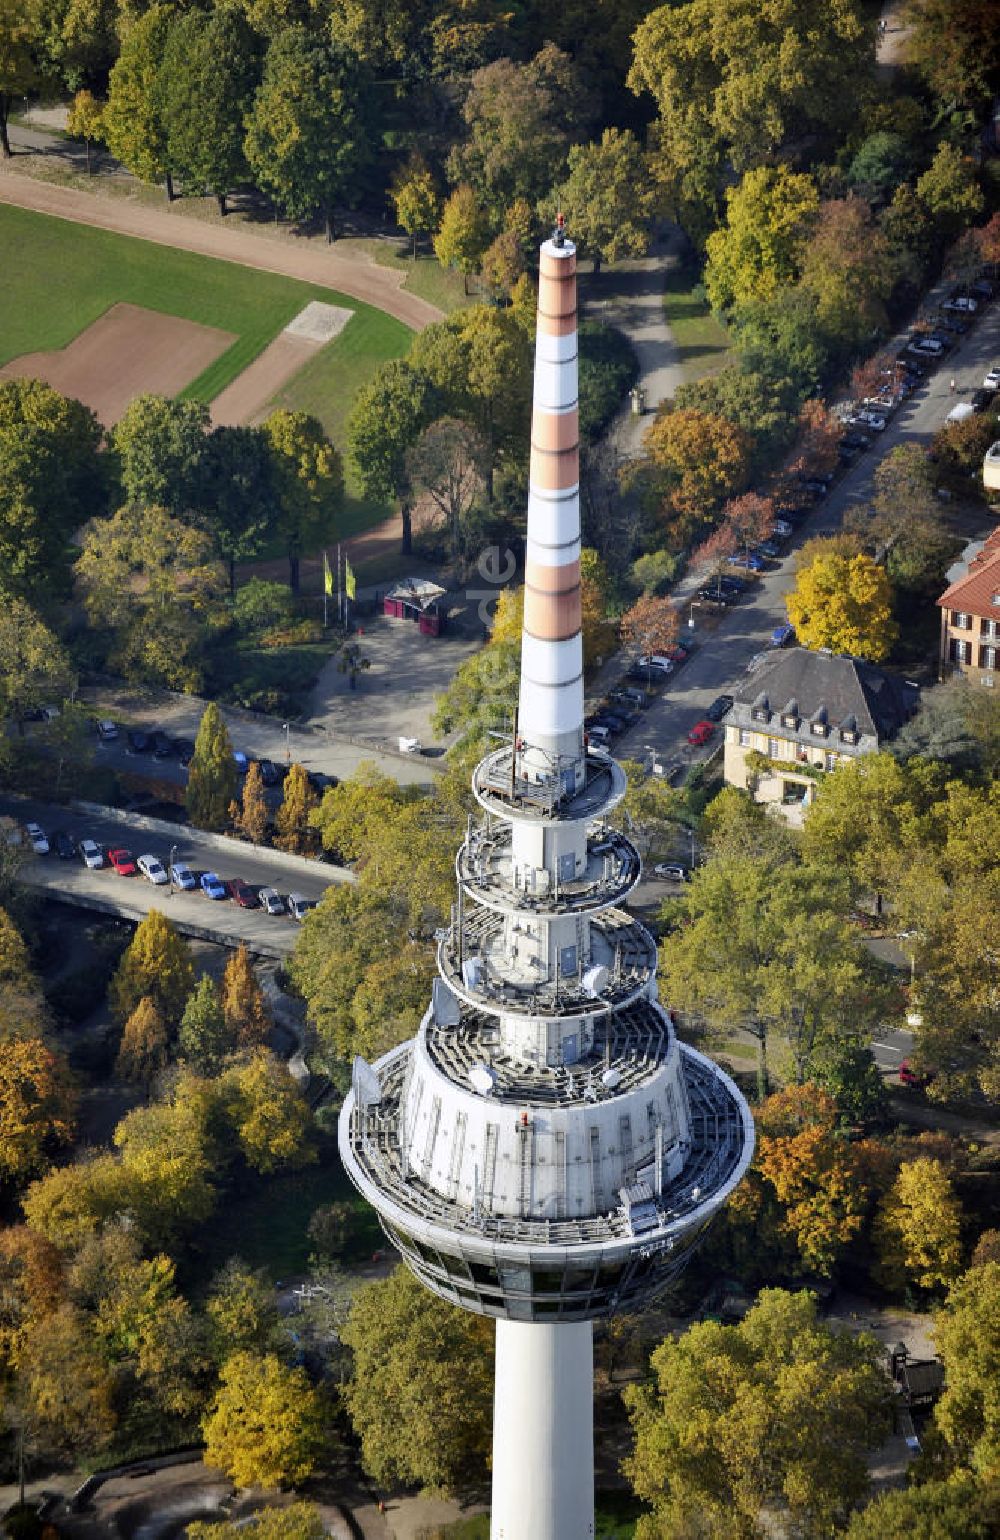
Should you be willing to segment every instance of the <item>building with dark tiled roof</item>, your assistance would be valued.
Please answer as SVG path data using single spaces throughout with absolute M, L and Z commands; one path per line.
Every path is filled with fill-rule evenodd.
M 976 542 L 967 549 L 948 575 L 951 580 L 949 586 L 937 601 L 941 615 L 940 671 L 943 678 L 957 672 L 987 687 L 992 687 L 1000 666 L 1000 530 L 999 526 L 984 542 Z
M 738 692 L 726 720 L 724 769 L 726 783 L 753 791 L 757 801 L 776 805 L 790 821 L 797 821 L 803 808 L 812 800 L 818 779 L 838 765 L 884 747 L 914 712 L 919 702 L 919 689 L 866 661 L 798 648 L 773 653 Z

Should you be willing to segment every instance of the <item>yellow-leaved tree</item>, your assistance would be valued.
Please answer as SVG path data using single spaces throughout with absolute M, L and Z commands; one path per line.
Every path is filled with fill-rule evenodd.
M 311 1387 L 304 1369 L 285 1366 L 274 1353 L 258 1355 L 243 1351 L 232 1354 L 222 1368 L 218 1394 L 202 1426 L 205 1442 L 205 1463 L 223 1469 L 240 1487 L 297 1485 L 314 1472 L 323 1445 L 328 1437 L 321 1395 Z
M 877 1275 L 892 1291 L 901 1292 L 909 1285 L 928 1291 L 944 1288 L 956 1280 L 962 1265 L 961 1228 L 961 1208 L 944 1165 L 939 1160 L 923 1157 L 902 1164 L 896 1181 L 880 1205 L 873 1229 L 873 1240 L 878 1254 Z
M 898 627 L 892 617 L 892 587 L 884 570 L 868 555 L 860 553 L 850 556 L 830 550 L 799 571 L 795 588 L 787 598 L 788 615 L 802 645 L 812 649 L 828 648 L 835 653 L 853 655 L 877 662 L 887 658 L 898 635 Z

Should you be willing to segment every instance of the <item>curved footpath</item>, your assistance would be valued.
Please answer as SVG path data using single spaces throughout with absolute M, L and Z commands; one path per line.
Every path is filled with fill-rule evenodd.
M 13 163 L 0 161 L 0 202 L 164 245 L 325 286 L 384 311 L 416 331 L 441 318 L 443 313 L 430 303 L 402 289 L 404 272 L 381 266 L 359 255 L 340 255 L 336 249 L 305 242 L 300 246 L 270 240 L 241 228 L 229 228 L 188 218 L 176 208 L 153 208 L 121 198 L 40 181 L 16 170 Z

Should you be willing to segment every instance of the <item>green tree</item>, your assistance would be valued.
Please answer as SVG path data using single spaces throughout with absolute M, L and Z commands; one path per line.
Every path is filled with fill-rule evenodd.
M 861 143 L 848 169 L 848 181 L 864 195 L 873 193 L 887 197 L 906 180 L 913 164 L 913 149 L 904 134 L 882 130 L 871 134 Z
M 409 478 L 407 454 L 429 423 L 434 413 L 434 393 L 429 381 L 406 360 L 390 360 L 379 367 L 369 382 L 361 386 L 356 396 L 347 425 L 349 452 L 366 496 L 378 502 L 399 501 L 403 526 L 402 553 L 407 556 L 412 550 L 411 510 L 413 493 Z
M 194 985 L 194 971 L 188 944 L 159 909 L 152 909 L 138 926 L 130 944 L 124 953 L 109 987 L 109 999 L 116 1015 L 124 1024 L 145 997 L 151 999 L 170 1028 L 179 1022 L 186 1001 Z
M 109 438 L 118 463 L 122 489 L 126 500 L 148 506 L 157 504 L 176 516 L 201 507 L 204 501 L 209 412 L 204 403 L 147 394 L 135 397 L 112 430 Z
M 25 715 L 47 702 L 62 701 L 76 691 L 76 675 L 67 652 L 53 633 L 25 601 L 16 597 L 6 597 L 0 613 L 0 715 L 15 722 L 23 736 Z
M 892 580 L 910 589 L 933 588 L 939 591 L 948 561 L 955 548 L 954 539 L 941 527 L 940 506 L 934 489 L 934 467 L 923 445 L 897 445 L 878 463 L 873 478 L 875 493 L 872 506 L 859 511 L 851 520 L 849 527 L 884 551 L 886 570 Z
M 315 853 L 315 835 L 310 823 L 311 814 L 319 804 L 319 797 L 310 784 L 308 774 L 303 766 L 296 763 L 291 766 L 284 782 L 282 803 L 276 814 L 277 844 L 282 848 L 296 854 L 303 855 Z
M 819 211 L 818 193 L 812 178 L 783 166 L 762 166 L 748 171 L 739 185 L 727 192 L 727 223 L 708 238 L 706 246 L 705 288 L 713 308 L 723 311 L 741 307 L 751 300 L 767 299 L 796 275 L 801 253 Z
M 265 844 L 270 818 L 270 813 L 259 761 L 253 760 L 249 764 L 243 784 L 242 793 L 239 803 L 233 802 L 230 809 L 233 824 L 241 834 L 255 845 Z
M 690 1327 L 677 1341 L 669 1337 L 652 1353 L 653 1384 L 628 1387 L 624 1394 L 637 1442 L 624 1468 L 638 1496 L 653 1507 L 653 1517 L 640 1520 L 636 1540 L 667 1534 L 710 1534 L 744 1540 L 762 1535 L 761 1507 L 780 1503 L 799 1532 L 820 1535 L 847 1521 L 853 1504 L 869 1491 L 868 1454 L 886 1436 L 890 1393 L 874 1337 L 834 1331 L 819 1320 L 814 1295 L 768 1289 L 740 1325 L 727 1327 L 707 1322 Z
M 943 141 L 939 146 L 931 165 L 917 181 L 915 187 L 916 196 L 934 220 L 941 240 L 945 242 L 953 239 L 983 211 L 985 200 L 977 182 L 974 164 L 953 145 Z
M 614 263 L 628 256 L 641 256 L 648 250 L 654 195 L 642 149 L 630 130 L 605 128 L 600 141 L 571 147 L 568 156 L 568 175 L 560 190 L 558 200 L 571 235 L 583 254 L 592 257 L 595 274 L 603 262 Z
M 0 1058 L 0 1177 L 7 1181 L 21 1182 L 46 1164 L 50 1153 L 58 1147 L 70 1143 L 74 1130 L 75 1096 L 66 1061 L 39 1038 L 20 1037 L 5 1041 Z
M 422 156 L 414 152 L 397 172 L 389 192 L 396 210 L 397 222 L 412 238 L 412 256 L 416 257 L 418 236 L 429 234 L 437 227 L 440 213 L 440 200 L 434 177 Z
M 205 488 L 202 512 L 210 527 L 220 556 L 228 565 L 231 596 L 236 594 L 235 569 L 237 562 L 250 560 L 261 553 L 274 519 L 274 499 L 270 482 L 271 462 L 269 446 L 257 428 L 220 426 L 212 432 L 206 445 L 204 465 Z
M 262 989 L 256 977 L 247 947 L 243 942 L 227 959 L 221 987 L 221 1004 L 227 1030 L 230 1037 L 240 1049 L 256 1049 L 262 1045 L 272 1024 L 271 1014 Z
M 900 1491 L 887 1492 L 853 1515 L 846 1531 L 846 1540 L 992 1540 L 1000 1523 L 1000 1495 L 995 1484 L 981 1486 L 973 1474 L 963 1470 L 945 1480 L 932 1481 Z
M 210 1075 L 218 1071 L 227 1055 L 236 1048 L 235 1033 L 231 1031 L 225 1017 L 217 986 L 208 974 L 202 974 L 188 998 L 182 1014 L 178 1031 L 178 1047 L 180 1055 L 190 1066 L 201 1074 Z
M 234 800 L 238 779 L 231 738 L 220 710 L 214 702 L 210 702 L 203 713 L 189 770 L 185 801 L 190 820 L 198 828 L 225 829 L 230 805 Z
M 900 886 L 906 870 L 924 859 L 927 813 L 936 793 L 919 764 L 902 767 L 890 754 L 884 752 L 864 756 L 841 766 L 818 784 L 804 827 L 804 852 L 807 860 L 837 867 L 849 877 L 856 892 L 885 894 Z
M 1000 1390 L 994 1368 L 1000 1346 L 1000 1263 L 993 1262 L 969 1271 L 954 1283 L 941 1310 L 935 1315 L 934 1338 L 945 1372 L 945 1390 L 934 1411 L 934 1422 L 954 1458 L 983 1477 L 995 1482 L 1000 1460 Z
M 1000 1088 L 1000 871 L 994 866 L 985 872 L 978 868 L 982 854 L 995 849 L 991 841 L 983 850 L 981 839 L 995 823 L 1000 796 L 982 797 L 982 816 L 973 823 L 968 837 L 955 839 L 948 870 L 935 881 L 926 870 L 911 876 L 898 905 L 919 932 L 913 947 L 919 981 L 914 1002 L 922 1018 L 918 1036 L 919 1062 L 937 1075 L 929 1091 L 938 1099 L 979 1090 L 994 1100 Z M 965 864 L 955 873 L 959 860 Z
M 826 647 L 837 653 L 859 656 L 878 663 L 888 656 L 898 634 L 898 626 L 892 618 L 892 589 L 887 574 L 872 558 L 862 553 L 849 557 L 832 553 L 819 557 L 809 566 L 799 571 L 795 588 L 786 598 L 788 618 L 794 626 L 801 644 L 814 650 Z
M 40 602 L 64 597 L 68 587 L 72 538 L 82 523 L 106 505 L 105 461 L 101 453 L 103 431 L 94 413 L 78 401 L 67 399 L 38 379 L 0 380 L 0 564 L 6 592 Z
M 110 74 L 108 99 L 103 122 L 104 136 L 110 152 L 141 180 L 150 184 L 164 180 L 168 199 L 173 199 L 173 187 L 162 108 L 162 66 L 170 30 L 175 13 L 172 7 L 165 4 L 153 4 L 145 13 L 132 17 L 123 28 L 118 58 Z
M 895 1183 L 880 1204 L 873 1228 L 873 1241 L 878 1255 L 877 1275 L 887 1288 L 900 1295 L 908 1285 L 924 1291 L 935 1291 L 954 1282 L 962 1266 L 961 1209 L 946 1170 L 940 1161 L 924 1157 L 901 1164 Z
M 488 242 L 488 225 L 477 201 L 474 188 L 463 182 L 448 198 L 444 206 L 439 227 L 433 242 L 435 254 L 441 266 L 455 268 L 463 274 L 465 291 L 468 295 L 468 276 L 477 270 Z
M 271 1283 L 266 1273 L 251 1269 L 238 1257 L 230 1257 L 213 1279 L 205 1305 L 213 1351 L 220 1365 L 231 1352 L 265 1353 L 272 1347 L 280 1328 L 280 1320 Z
M 289 585 L 294 595 L 299 592 L 299 569 L 301 556 L 332 538 L 334 518 L 341 506 L 344 488 L 341 458 L 316 418 L 306 413 L 281 409 L 271 414 L 261 427 L 272 456 L 272 476 L 278 512 L 278 530 L 284 542 L 289 562 Z
M 356 105 L 358 97 L 356 63 L 303 26 L 293 25 L 282 30 L 269 47 L 260 84 L 247 120 L 245 152 L 257 183 L 273 195 L 288 216 L 301 221 L 322 215 L 328 241 L 334 239 L 334 212 L 337 201 L 347 193 L 363 159 L 363 125 Z
M 185 192 L 211 192 L 217 199 L 221 215 L 225 216 L 227 191 L 246 177 L 247 165 L 243 145 L 246 119 L 258 75 L 253 35 L 237 9 L 221 9 L 207 16 L 195 11 L 177 15 L 172 23 L 165 48 L 161 78 L 162 120 L 166 135 L 168 163 L 184 184 Z
M 124 1079 L 138 1083 L 148 1089 L 165 1067 L 168 1059 L 168 1034 L 166 1024 L 156 1002 L 145 994 L 125 1020 L 116 1063 L 116 1073 Z
M 93 141 L 101 139 L 103 134 L 103 119 L 104 107 L 89 90 L 83 89 L 77 92 L 73 99 L 67 121 L 67 132 L 75 138 L 84 140 L 86 147 L 88 177 L 91 173 L 91 148 Z
M 401 1481 L 456 1491 L 482 1472 L 491 1432 L 493 1332 L 489 1321 L 451 1307 L 423 1288 L 404 1267 L 397 1267 L 388 1279 L 363 1286 L 354 1296 L 342 1337 L 354 1356 L 354 1372 L 343 1393 L 366 1471 L 383 1486 Z
M 285 1367 L 274 1353 L 257 1354 L 241 1351 L 232 1354 L 221 1367 L 219 1390 L 202 1424 L 205 1447 L 205 1462 L 224 1471 L 240 1486 L 297 1486 L 317 1469 L 321 1449 L 329 1437 L 323 1401 L 302 1369 Z
M 35 8 L 24 5 L 21 0 L 0 0 L 0 148 L 5 159 L 11 158 L 12 152 L 8 135 L 8 120 L 13 100 L 34 90 L 39 81 L 39 27 Z

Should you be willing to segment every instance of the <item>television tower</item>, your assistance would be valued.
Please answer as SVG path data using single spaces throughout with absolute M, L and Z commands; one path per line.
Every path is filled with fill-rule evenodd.
M 585 1540 L 594 1534 L 592 1321 L 643 1306 L 681 1267 L 750 1162 L 754 1140 L 750 1111 L 735 1085 L 712 1061 L 677 1040 L 669 1011 L 658 1001 L 655 941 L 620 905 L 640 878 L 635 847 L 606 820 L 625 792 L 625 774 L 607 754 L 588 746 L 584 730 L 578 465 L 576 254 L 560 219 L 540 258 L 520 696 L 512 740 L 485 756 L 472 776 L 480 811 L 457 855 L 457 900 L 438 950 L 439 977 L 417 1035 L 371 1064 L 357 1058 L 339 1124 L 340 1152 L 351 1180 L 376 1209 L 387 1236 L 422 1283 L 453 1305 L 497 1319 L 491 1540 Z

